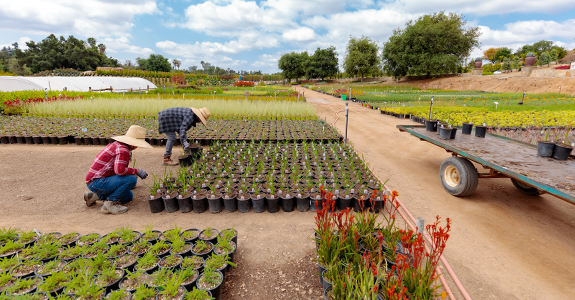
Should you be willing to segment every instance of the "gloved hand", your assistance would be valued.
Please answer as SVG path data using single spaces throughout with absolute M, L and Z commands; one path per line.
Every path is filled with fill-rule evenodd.
M 186 141 L 183 146 L 184 150 L 185 151 L 190 150 L 190 144 Z
M 143 169 L 138 169 L 137 174 L 141 179 L 146 179 L 148 175 Z

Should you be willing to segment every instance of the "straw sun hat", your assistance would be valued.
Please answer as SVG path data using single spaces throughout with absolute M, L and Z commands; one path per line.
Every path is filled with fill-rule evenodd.
M 133 146 L 141 147 L 146 148 L 153 148 L 150 144 L 145 141 L 146 129 L 140 126 L 135 125 L 131 125 L 126 134 L 121 136 L 115 136 L 111 138 L 115 140 Z
M 193 107 L 191 107 L 192 111 L 194 112 L 196 116 L 198 116 L 201 122 L 204 126 L 207 126 L 207 120 L 211 115 L 210 111 L 205 107 L 203 108 L 197 109 Z

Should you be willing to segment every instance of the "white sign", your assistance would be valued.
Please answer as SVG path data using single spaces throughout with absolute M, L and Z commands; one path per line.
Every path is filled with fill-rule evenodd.
M 573 70 L 575 69 L 575 62 L 572 62 L 571 65 L 570 69 Z

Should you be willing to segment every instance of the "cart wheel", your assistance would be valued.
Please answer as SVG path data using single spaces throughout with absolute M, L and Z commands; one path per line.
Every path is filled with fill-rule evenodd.
M 440 168 L 440 175 L 443 186 L 447 192 L 455 196 L 467 196 L 473 193 L 477 187 L 478 183 L 478 172 L 472 163 L 467 159 L 460 157 L 451 157 L 446 159 L 445 159 Z
M 511 180 L 514 186 L 522 192 L 529 195 L 537 196 L 541 194 L 541 193 L 539 190 L 535 188 L 525 184 L 512 178 L 511 179 Z

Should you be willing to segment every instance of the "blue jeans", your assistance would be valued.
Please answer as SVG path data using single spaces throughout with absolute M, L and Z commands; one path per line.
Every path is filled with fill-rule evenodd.
M 164 156 L 168 156 L 172 154 L 172 149 L 177 139 L 176 133 L 174 132 L 165 133 L 167 137 L 166 148 L 166 150 Z M 182 138 L 180 135 L 180 140 L 182 143 L 182 148 L 183 147 L 185 147 L 187 142 L 186 139 L 185 135 L 183 141 L 184 142 L 182 142 Z
M 124 204 L 130 202 L 133 198 L 133 194 L 130 190 L 136 185 L 137 181 L 137 177 L 133 175 L 122 176 L 118 175 L 113 176 L 95 179 L 87 185 L 90 190 L 98 195 L 101 200 L 115 201 L 119 201 L 120 204 Z

